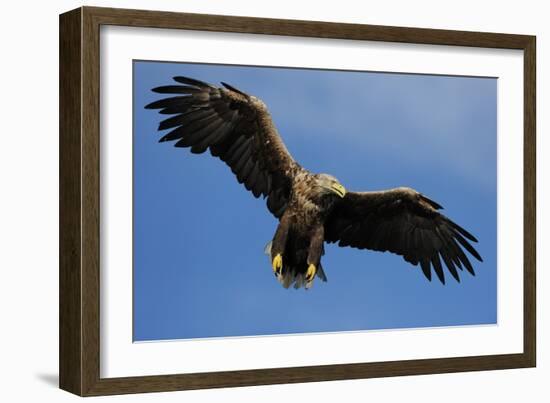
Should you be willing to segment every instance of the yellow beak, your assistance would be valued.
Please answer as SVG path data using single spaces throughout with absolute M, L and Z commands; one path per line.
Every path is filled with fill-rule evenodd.
M 339 183 L 335 183 L 331 185 L 331 190 L 335 191 L 333 192 L 335 193 L 342 198 L 344 197 L 346 193 L 346 189 L 340 184 Z

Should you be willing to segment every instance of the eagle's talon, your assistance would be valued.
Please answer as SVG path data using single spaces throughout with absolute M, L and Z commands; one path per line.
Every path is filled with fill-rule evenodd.
M 310 264 L 307 269 L 306 276 L 305 278 L 307 282 L 312 282 L 315 276 L 317 270 L 315 265 L 314 264 Z
M 272 262 L 272 266 L 273 270 L 276 275 L 280 275 L 282 270 L 283 264 L 282 258 L 281 254 L 277 254 L 273 259 Z

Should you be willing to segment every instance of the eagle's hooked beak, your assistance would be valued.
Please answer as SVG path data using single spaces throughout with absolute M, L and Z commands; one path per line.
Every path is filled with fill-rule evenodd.
M 331 190 L 335 193 L 340 197 L 342 198 L 344 197 L 346 193 L 346 189 L 341 184 L 337 183 L 333 183 L 332 185 L 331 183 Z

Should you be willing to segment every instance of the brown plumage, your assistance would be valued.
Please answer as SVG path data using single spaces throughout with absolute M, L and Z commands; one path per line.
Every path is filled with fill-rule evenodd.
M 347 192 L 337 179 L 327 174 L 314 174 L 301 167 L 290 155 L 276 129 L 266 106 L 261 100 L 224 83 L 222 89 L 188 77 L 173 77 L 178 84 L 153 88 L 154 92 L 172 95 L 147 105 L 147 109 L 159 109 L 161 114 L 174 115 L 160 122 L 159 130 L 171 129 L 159 141 L 175 141 L 175 147 L 190 147 L 192 153 L 203 153 L 207 150 L 227 164 L 242 184 L 257 197 L 266 198 L 268 210 L 280 221 L 274 236 L 266 249 L 271 259 L 274 271 L 283 286 L 311 287 L 315 275 L 325 282 L 327 278 L 321 265 L 324 242 L 337 242 L 339 246 L 344 246 L 390 252 L 400 255 L 408 262 L 421 268 L 425 276 L 430 280 L 432 266 L 441 283 L 445 282 L 443 264 L 456 280 L 460 281 L 458 272 L 464 268 L 474 275 L 474 271 L 465 250 L 481 262 L 481 257 L 470 242 L 478 242 L 471 234 L 437 211 L 442 207 L 413 189 L 399 188 L 374 192 Z

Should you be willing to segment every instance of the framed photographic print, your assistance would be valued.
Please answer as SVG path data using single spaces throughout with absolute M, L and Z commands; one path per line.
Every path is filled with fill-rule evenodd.
M 535 366 L 535 36 L 83 7 L 60 15 L 60 388 L 84 396 L 529 367 Z

